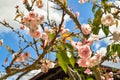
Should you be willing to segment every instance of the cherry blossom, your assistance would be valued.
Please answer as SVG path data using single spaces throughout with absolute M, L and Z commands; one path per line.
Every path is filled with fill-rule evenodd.
M 49 72 L 47 71 L 51 68 L 54 68 L 55 64 L 56 63 L 54 63 L 50 60 L 46 59 L 42 59 L 41 62 L 42 63 L 41 67 L 41 71 L 44 72 Z
M 80 5 L 81 4 L 85 3 L 85 1 L 83 0 L 79 0 Z
M 24 24 L 23 26 L 22 24 L 20 27 L 21 30 L 24 30 L 25 28 Z
M 82 42 L 77 42 L 71 41 L 71 45 L 76 49 L 78 49 L 81 45 L 82 47 Z
M 78 56 L 83 59 L 87 59 L 91 57 L 92 53 L 92 52 L 89 46 L 88 45 L 84 45 L 80 47 L 79 46 L 78 52 Z
M 60 34 L 63 34 L 69 32 L 69 29 L 65 29 L 65 26 L 63 24 L 60 31 Z
M 88 41 L 93 41 L 91 42 L 95 41 L 98 41 L 99 40 L 99 36 L 94 34 L 91 34 L 89 38 L 88 37 Z
M 17 53 L 14 53 L 13 55 L 13 59 L 16 58 L 14 62 L 15 63 L 20 62 L 24 62 L 24 61 L 29 59 L 30 57 L 30 53 L 28 52 L 26 52 L 21 54 Z
M 87 68 L 84 72 L 84 73 L 90 75 L 88 74 L 92 74 L 91 70 Z
M 28 15 L 23 17 L 22 23 L 25 25 L 27 26 L 25 27 L 27 27 L 31 30 L 37 30 L 38 29 L 38 25 L 43 23 L 44 17 L 45 16 L 41 15 L 40 16 L 36 13 L 32 11 L 30 11 Z
M 88 61 L 90 65 L 90 67 L 97 65 L 100 63 L 103 56 L 102 57 L 102 53 L 98 52 L 95 54 L 95 55 L 88 59 Z
M 35 31 L 30 30 L 29 33 L 31 37 L 36 38 L 40 38 L 41 36 L 41 32 L 39 30 L 35 30 Z
M 79 67 L 89 67 L 89 63 L 87 59 L 79 59 L 77 63 L 78 63 Z
M 103 25 L 108 26 L 112 26 L 115 22 L 114 18 L 112 14 L 108 14 L 104 16 L 102 16 L 101 21 Z
M 89 24 L 82 24 L 81 27 L 81 29 L 84 35 L 86 35 L 90 34 L 92 29 Z
M 75 15 L 75 17 L 79 17 L 79 12 L 76 12 Z
M 115 41 L 119 41 L 120 39 L 120 31 L 116 30 L 113 32 L 113 40 Z

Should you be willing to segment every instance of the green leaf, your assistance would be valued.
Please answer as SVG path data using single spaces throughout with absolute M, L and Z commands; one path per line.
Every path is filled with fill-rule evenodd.
M 93 78 L 89 78 L 86 80 L 95 80 Z
M 11 53 L 15 53 L 16 52 L 9 47 L 11 46 L 6 46 L 7 51 Z
M 110 49 L 110 45 L 108 45 L 107 47 L 107 51 L 108 53 Z
M 72 66 L 73 68 L 75 64 L 75 62 L 74 56 L 71 52 L 67 52 L 67 55 L 69 59 L 69 61 Z
M 101 18 L 103 13 L 101 9 L 102 8 L 98 8 L 98 10 L 96 12 L 94 16 L 93 25 L 98 27 L 101 23 Z
M 112 47 L 113 52 L 116 52 L 118 47 L 117 44 L 113 44 Z
M 73 46 L 71 44 L 67 43 L 65 44 L 66 48 L 68 48 L 69 50 L 73 50 Z
M 103 25 L 102 26 L 102 30 L 107 37 L 109 33 L 109 27 L 107 27 Z
M 94 34 L 98 35 L 99 31 L 101 28 L 99 27 L 94 27 L 93 30 L 93 34 Z
M 69 63 L 69 57 L 68 59 L 67 55 L 65 51 L 61 51 L 60 53 L 60 51 L 56 54 L 58 61 L 58 62 L 61 67 L 64 71 L 65 73 L 67 71 L 67 67 Z
M 119 23 L 117 19 L 116 22 L 116 28 L 118 28 Z
M 50 34 L 50 32 L 48 35 L 51 40 L 54 38 L 55 34 L 55 33 Z
M 120 58 L 120 44 L 117 45 L 117 50 L 119 58 Z

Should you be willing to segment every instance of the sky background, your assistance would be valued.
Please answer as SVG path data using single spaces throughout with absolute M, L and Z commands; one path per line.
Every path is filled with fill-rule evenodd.
M 19 24 L 14 21 L 13 20 L 15 16 L 15 6 L 18 5 L 20 6 L 20 10 L 24 11 L 25 14 L 27 14 L 27 12 L 22 4 L 22 0 L 0 0 L 0 21 L 5 19 L 6 21 L 10 23 L 10 25 L 12 25 L 16 30 L 21 32 L 21 34 L 23 34 L 28 41 L 31 41 L 32 39 L 29 35 L 27 30 L 23 31 L 19 30 L 19 28 L 20 24 Z M 2 67 L 1 66 L 4 62 L 4 61 L 8 55 L 8 53 L 5 47 L 7 45 L 9 46 L 16 51 L 20 50 L 19 49 L 19 45 L 18 41 L 20 40 L 16 34 L 9 29 L 4 27 L 5 26 L 0 25 L 0 39 L 3 39 L 4 41 L 4 46 L 0 47 L 0 67 L 0 71 L 4 71 L 4 68 Z M 93 18 L 93 14 L 91 8 L 92 10 L 92 5 L 91 3 L 87 3 L 83 4 L 82 5 L 78 3 L 78 0 L 68 0 L 68 4 L 71 10 L 72 8 L 74 14 L 76 11 L 80 12 L 79 20 L 81 24 L 87 23 L 87 22 L 89 18 Z M 107 40 L 109 39 L 104 39 L 106 40 L 100 40 L 99 42 L 95 42 L 95 45 L 94 43 L 92 48 L 94 52 L 95 51 L 101 49 L 101 51 L 105 52 L 105 47 L 109 44 L 111 43 Z M 49 3 L 50 15 L 50 19 L 54 19 L 58 24 L 60 21 L 61 13 L 50 8 L 50 6 L 51 6 L 55 5 L 53 3 Z M 65 19 L 65 23 L 67 29 L 68 27 L 72 31 L 75 26 L 75 25 L 72 20 L 69 19 L 69 16 L 66 16 Z M 43 10 L 37 10 L 36 8 L 36 12 L 37 12 L 44 15 L 45 16 L 47 15 L 46 10 L 47 10 L 46 7 L 47 0 L 43 0 L 45 5 L 42 9 Z M 29 51 L 34 58 L 36 57 L 35 53 L 33 52 L 35 51 L 30 48 L 29 48 L 25 51 Z M 9 60 L 8 64 L 12 59 L 12 55 L 10 55 Z M 55 54 L 52 54 L 52 59 L 55 59 Z M 104 36 L 104 35 L 101 31 L 100 36 Z M 112 30 L 116 28 L 114 27 L 112 28 L 110 29 Z M 27 44 L 21 44 L 24 46 Z M 12 78 L 10 79 L 9 77 L 9 80 L 12 80 Z M 117 65 L 117 67 L 120 66 L 120 65 Z M 7 63 L 6 66 L 8 65 Z M 107 64 L 109 64 L 108 62 Z

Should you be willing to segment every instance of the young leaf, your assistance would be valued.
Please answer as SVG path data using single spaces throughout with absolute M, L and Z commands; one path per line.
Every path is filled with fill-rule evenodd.
M 108 36 L 109 32 L 109 27 L 103 26 L 102 25 L 102 29 L 105 35 Z
M 65 73 L 67 71 L 67 67 L 69 63 L 69 57 L 68 59 L 67 55 L 65 51 L 60 51 L 62 52 L 59 51 L 56 55 L 57 59 L 58 57 L 58 62 L 61 67 L 64 71 Z
M 118 20 L 116 20 L 116 28 L 117 28 L 119 24 L 118 25 Z

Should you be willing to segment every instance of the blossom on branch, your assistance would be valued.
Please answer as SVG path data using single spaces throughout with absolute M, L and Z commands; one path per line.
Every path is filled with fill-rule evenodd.
M 102 16 L 101 21 L 103 25 L 107 26 L 111 26 L 115 24 L 115 22 L 114 18 L 112 14 L 107 14 L 104 16 Z
M 30 57 L 30 53 L 28 52 L 26 52 L 21 54 L 15 53 L 13 55 L 13 60 L 15 58 L 14 64 L 15 63 L 20 62 L 24 62 L 24 61 L 29 59 Z
M 82 24 L 81 27 L 82 33 L 85 35 L 87 35 L 91 33 L 92 29 L 90 25 L 88 24 Z
M 83 59 L 87 59 L 91 57 L 92 53 L 92 52 L 89 46 L 88 45 L 84 45 L 78 48 L 78 56 Z

